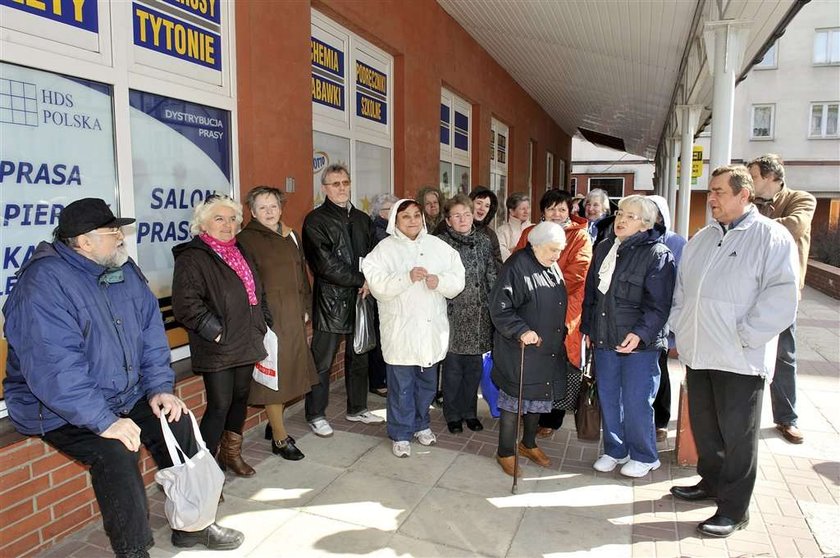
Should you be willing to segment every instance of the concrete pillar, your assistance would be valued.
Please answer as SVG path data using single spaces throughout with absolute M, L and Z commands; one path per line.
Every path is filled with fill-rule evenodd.
M 720 166 L 729 164 L 731 160 L 734 111 L 734 102 L 735 82 L 742 65 L 744 52 L 749 36 L 750 22 L 742 20 L 722 20 L 706 23 L 704 27 L 704 38 L 709 62 L 708 66 L 713 79 L 713 92 L 710 153 L 709 154 L 709 165 L 710 171 Z
M 668 156 L 667 165 L 668 169 L 667 176 L 667 194 L 666 198 L 668 202 L 668 206 L 671 212 L 672 224 L 672 229 L 675 230 L 674 226 L 676 218 L 677 171 L 677 167 L 680 144 L 679 136 L 673 135 L 668 137 L 666 141 L 668 148 Z
M 702 105 L 677 105 L 677 112 L 679 116 L 680 139 L 681 147 L 680 163 L 679 198 L 675 230 L 681 235 L 688 239 L 689 233 L 689 223 L 691 188 L 691 169 L 693 140 L 699 121 Z

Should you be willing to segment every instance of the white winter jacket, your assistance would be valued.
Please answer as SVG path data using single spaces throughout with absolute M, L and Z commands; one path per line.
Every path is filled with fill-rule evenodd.
M 760 215 L 753 205 L 742 222 L 724 235 L 720 224 L 715 222 L 700 230 L 686 245 L 678 271 L 673 303 L 668 323 L 676 338 L 680 361 L 693 369 L 721 370 L 747 375 L 757 375 L 772 380 L 775 364 L 778 334 L 794 322 L 797 308 L 798 266 L 796 246 L 789 232 L 782 226 Z
M 425 224 L 415 240 L 411 240 L 395 227 L 395 219 L 398 207 L 409 200 L 403 199 L 394 204 L 389 219 L 387 230 L 390 236 L 383 239 L 363 261 L 362 268 L 371 292 L 378 302 L 380 322 L 380 337 L 384 361 L 389 364 L 428 367 L 442 360 L 448 352 L 449 328 L 446 299 L 455 297 L 464 289 L 465 271 L 458 252 L 437 237 L 427 234 Z M 437 289 L 430 290 L 423 281 L 412 282 L 409 275 L 410 269 L 420 266 L 439 277 Z

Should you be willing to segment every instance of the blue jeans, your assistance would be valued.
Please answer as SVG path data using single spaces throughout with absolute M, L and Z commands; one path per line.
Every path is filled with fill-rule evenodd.
M 632 460 L 644 463 L 652 463 L 658 460 L 655 435 L 653 403 L 659 386 L 660 374 L 658 363 L 659 351 L 653 350 L 621 355 L 613 350 L 595 349 L 596 378 L 601 409 L 605 454 L 619 460 L 629 455 Z
M 795 323 L 779 334 L 776 362 L 773 380 L 770 386 L 771 405 L 774 423 L 784 425 L 796 425 L 798 416 L 795 410 L 796 398 L 796 366 Z
M 388 392 L 387 397 L 387 432 L 390 438 L 395 441 L 410 441 L 414 433 L 429 428 L 430 422 L 430 406 L 436 394 L 437 382 L 437 364 L 427 368 L 416 366 L 396 365 L 386 364 Z

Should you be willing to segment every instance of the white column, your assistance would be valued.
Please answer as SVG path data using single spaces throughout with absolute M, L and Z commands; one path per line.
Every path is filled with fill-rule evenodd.
M 672 229 L 676 230 L 674 226 L 676 218 L 677 171 L 677 167 L 680 143 L 678 136 L 674 135 L 668 137 L 666 141 L 668 148 L 668 156 L 667 165 L 668 169 L 667 176 L 668 181 L 666 190 L 667 192 L 666 198 L 668 202 L 668 206 L 671 213 L 672 225 Z
M 676 223 L 676 231 L 686 239 L 689 235 L 689 221 L 691 190 L 691 172 L 693 140 L 699 120 L 702 105 L 677 105 L 681 142 L 679 193 L 679 198 Z
M 750 22 L 741 20 L 723 20 L 705 23 L 704 38 L 709 62 L 708 66 L 713 78 L 713 92 L 710 153 L 709 154 L 709 172 L 720 166 L 730 164 L 732 155 L 732 145 L 735 81 L 742 65 L 744 51 L 749 37 Z

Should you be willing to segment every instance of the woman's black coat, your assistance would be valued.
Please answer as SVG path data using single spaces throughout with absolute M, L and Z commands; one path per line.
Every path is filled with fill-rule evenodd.
M 567 292 L 560 272 L 544 266 L 537 260 L 532 247 L 528 246 L 512 255 L 505 263 L 490 294 L 490 314 L 495 327 L 493 355 L 494 365 L 491 377 L 495 383 L 509 395 L 517 398 L 519 391 L 520 359 L 520 335 L 532 329 L 542 338 L 541 346 L 531 345 L 525 346 L 523 393 L 523 398 L 529 400 L 558 400 L 565 392 L 567 360 L 564 343 L 566 331 L 565 320 L 567 305 Z

